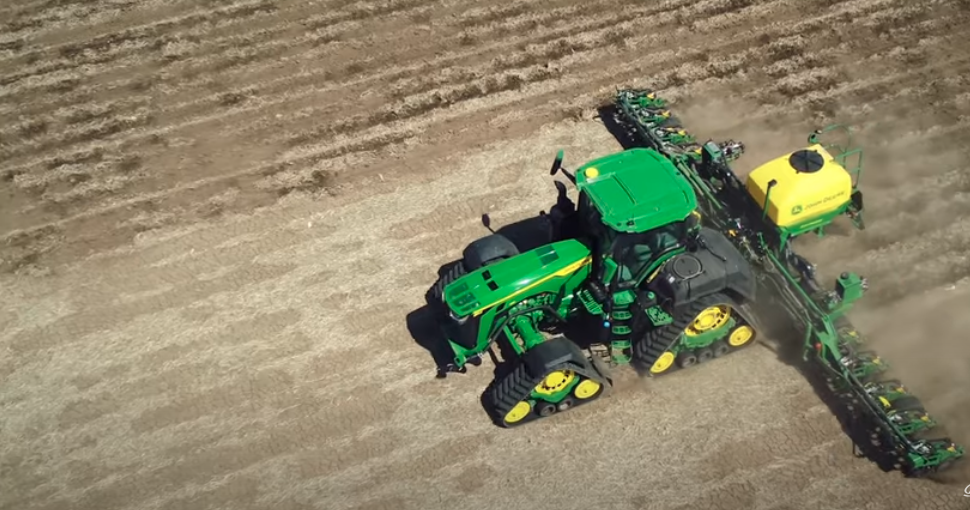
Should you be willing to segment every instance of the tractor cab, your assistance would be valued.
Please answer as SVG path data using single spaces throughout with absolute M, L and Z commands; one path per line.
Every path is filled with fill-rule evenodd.
M 654 271 L 660 263 L 676 252 L 684 250 L 698 230 L 697 200 L 690 184 L 668 160 L 654 150 L 637 148 L 609 155 L 589 162 L 578 169 L 574 178 L 579 192 L 579 201 L 576 213 L 581 240 L 589 247 L 594 257 L 594 278 L 605 285 L 616 284 L 616 290 L 635 287 Z

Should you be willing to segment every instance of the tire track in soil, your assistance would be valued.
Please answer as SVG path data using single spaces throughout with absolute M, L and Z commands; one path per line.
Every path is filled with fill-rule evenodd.
M 4 501 L 55 508 L 61 503 L 114 509 L 138 503 L 167 508 L 246 505 L 261 501 L 294 506 L 428 508 L 460 496 L 469 507 L 521 504 L 521 491 L 500 489 L 528 478 L 534 492 L 560 485 L 541 470 L 550 451 L 563 463 L 584 464 L 592 471 L 605 469 L 589 459 L 609 458 L 609 475 L 593 486 L 573 484 L 549 493 L 544 502 L 565 507 L 592 500 L 620 509 L 651 506 L 678 508 L 716 502 L 754 508 L 831 508 L 833 504 L 890 508 L 894 504 L 925 504 L 934 508 L 959 508 L 958 494 L 898 481 L 849 456 L 837 446 L 844 439 L 795 374 L 762 351 L 751 350 L 735 363 L 713 364 L 695 376 L 650 384 L 579 414 L 561 417 L 558 426 L 501 435 L 480 421 L 475 395 L 489 377 L 486 369 L 441 384 L 425 379 L 427 361 L 397 324 L 381 334 L 333 335 L 362 323 L 332 312 L 357 307 L 353 301 L 337 306 L 343 295 L 388 304 L 388 318 L 420 300 L 412 290 L 386 286 L 388 273 L 362 274 L 355 282 L 326 275 L 395 254 L 397 272 L 433 263 L 478 232 L 459 229 L 478 214 L 477 208 L 500 197 L 495 216 L 528 215 L 530 199 L 550 200 L 552 189 L 542 171 L 506 182 L 494 176 L 520 168 L 543 168 L 547 158 L 528 152 L 529 147 L 564 144 L 577 160 L 603 151 L 605 137 L 595 123 L 579 122 L 536 134 L 525 129 L 519 145 L 497 145 L 460 169 L 450 161 L 437 172 L 441 177 L 397 175 L 401 195 L 377 195 L 376 189 L 335 197 L 326 205 L 294 199 L 249 221 L 210 220 L 214 226 L 193 231 L 150 234 L 140 245 L 102 258 L 82 261 L 76 270 L 33 282 L 1 276 L 13 292 L 2 298 L 14 313 L 3 321 L 18 336 L 50 328 L 49 351 L 26 353 L 31 363 L 7 370 L 21 393 L 0 392 L 5 403 L 12 398 L 26 412 L 9 414 L 3 432 L 25 431 L 17 440 L 5 441 L 4 458 L 23 475 Z M 441 233 L 428 235 L 426 245 L 410 245 L 407 236 L 376 244 L 390 224 L 375 224 L 374 211 L 395 211 L 394 223 L 409 218 Z M 277 310 L 284 314 L 265 323 L 276 335 L 260 338 L 243 323 L 221 329 L 220 321 Z M 292 326 L 310 340 L 274 358 L 275 347 L 290 337 L 285 310 L 304 310 L 311 301 L 315 309 Z M 252 263 L 274 268 L 283 262 L 293 269 L 243 287 Z M 64 411 L 80 421 L 56 436 L 46 435 L 51 411 Z M 703 472 L 720 460 L 739 461 L 740 454 L 720 445 L 748 445 L 733 479 L 726 471 Z M 723 400 L 707 390 L 716 385 L 736 402 L 731 427 L 723 427 Z M 688 492 L 669 483 L 703 475 L 719 481 Z M 419 196 L 439 196 L 445 218 L 429 218 Z M 112 305 L 137 302 L 138 319 L 116 314 Z M 678 92 L 695 92 L 718 84 L 706 78 L 679 87 Z M 786 502 L 764 480 L 793 483 Z M 366 364 L 354 345 L 387 351 Z M 792 428 L 765 428 L 765 415 L 792 423 Z M 56 452 L 63 461 L 31 462 L 37 452 Z M 339 224 L 335 230 L 314 238 L 312 224 Z M 128 291 L 115 303 L 96 300 L 120 287 Z M 302 285 L 322 274 L 332 283 L 315 290 Z M 89 331 L 99 342 L 70 342 L 77 331 Z M 441 248 L 413 262 L 405 257 L 431 245 Z M 435 489 L 394 477 L 417 473 Z M 602 441 L 587 434 L 591 427 L 622 441 Z M 220 284 L 209 292 L 193 290 L 211 277 Z M 473 184 L 490 180 L 494 188 L 469 193 Z M 874 191 L 874 210 L 892 199 Z M 788 104 L 775 111 L 791 116 L 799 104 Z M 377 467 L 391 478 L 380 482 L 370 475 Z M 543 100 L 562 88 L 540 88 Z M 347 247 L 359 247 L 341 258 L 333 257 Z M 763 368 L 752 374 L 742 359 Z M 644 454 L 650 457 L 653 469 L 643 470 Z M 319 318 L 321 302 L 332 316 Z M 30 374 L 44 374 L 18 386 Z M 377 227 L 360 232 L 357 224 Z M 499 130 L 485 140 L 499 140 Z M 461 148 L 460 135 L 450 143 Z
M 195 84 L 203 80 L 205 76 L 200 76 L 197 72 L 188 70 L 176 75 L 174 79 L 170 78 L 162 77 L 161 81 L 156 82 L 156 86 L 171 81 L 183 89 L 188 85 Z M 251 67 L 250 64 L 261 64 L 260 60 L 257 55 L 249 55 L 249 62 L 240 62 L 239 64 L 244 67 L 240 69 L 233 69 L 241 72 L 239 77 L 246 78 L 253 76 L 260 76 L 260 69 Z M 376 70 L 384 68 L 387 64 L 395 62 L 396 57 L 388 58 L 386 55 L 383 60 L 374 61 L 372 55 L 363 62 L 356 62 L 360 67 L 361 71 L 370 68 Z M 271 30 L 264 29 L 260 30 L 263 37 L 270 36 L 266 41 L 261 42 L 274 42 L 278 40 L 271 37 L 277 35 L 287 36 L 288 34 L 277 32 L 285 32 L 291 28 L 288 26 L 277 27 L 273 26 Z M 240 35 L 231 33 L 224 37 L 217 37 L 213 38 L 211 33 L 206 29 L 207 40 L 203 44 L 211 44 L 215 43 L 216 47 L 224 46 L 227 38 L 239 38 Z M 168 39 L 186 39 L 193 40 L 198 39 L 203 32 L 197 34 L 193 33 L 187 33 L 177 32 L 171 35 L 165 34 Z M 333 53 L 326 48 L 311 48 L 311 53 L 306 56 L 311 59 L 316 59 L 321 56 L 329 56 L 326 54 Z M 300 25 L 312 28 L 322 23 L 318 20 L 315 20 L 312 16 L 307 19 L 299 19 Z M 182 62 L 190 63 L 192 59 L 185 59 L 183 55 L 174 62 L 169 62 L 167 67 L 170 69 L 177 69 Z M 310 36 L 287 37 L 286 43 L 296 45 L 300 43 L 307 42 L 305 38 Z M 407 14 L 398 7 L 394 7 L 389 9 L 384 9 L 383 14 L 387 15 L 396 14 Z M 193 21 L 203 21 L 207 19 L 204 13 L 200 13 L 187 18 Z M 327 69 L 312 75 L 309 77 L 317 79 L 321 77 L 325 77 L 332 72 Z M 359 8 L 343 16 L 352 19 L 360 16 L 359 12 L 363 12 Z M 107 87 L 111 89 L 121 88 L 122 85 L 138 85 L 129 79 L 120 83 L 114 87 Z M 409 2 L 396 2 L 406 7 L 411 7 L 415 2 L 411 1 Z M 394 49 L 393 54 L 397 54 L 400 49 L 392 45 L 383 45 Z M 417 47 L 421 51 L 427 51 L 430 49 L 422 46 L 428 43 L 423 43 Z M 520 42 L 514 40 L 510 42 L 507 41 L 500 44 L 508 46 L 513 42 L 517 44 Z M 145 30 L 152 30 L 156 31 L 161 30 L 153 25 Z M 291 88 L 295 84 L 284 83 L 284 88 Z M 120 37 L 110 33 L 107 37 L 110 39 Z M 120 51 L 128 52 L 133 48 L 121 48 Z M 277 63 L 269 63 L 267 67 L 275 67 Z M 327 37 L 332 37 L 336 38 L 341 34 L 333 34 Z M 61 100 L 66 104 L 72 102 L 68 99 Z M 158 22 L 164 24 L 170 24 L 175 23 L 170 21 L 166 22 Z M 78 51 L 67 52 L 73 55 L 79 53 Z M 287 18 L 297 16 L 293 14 L 287 14 Z M 111 83 L 106 84 L 100 83 L 103 89 L 105 85 L 111 85 Z M 447 48 L 447 45 L 439 45 L 440 48 Z M 84 62 L 75 62 L 74 65 L 80 65 Z M 276 12 L 288 13 L 290 11 L 273 11 Z M 448 28 L 447 22 L 442 28 Z M 196 48 L 202 54 L 201 50 L 205 48 Z M 207 72 L 213 69 L 205 68 Z M 307 80 L 311 83 L 316 80 Z M 249 14 L 250 8 L 245 13 Z M 426 10 L 426 6 L 420 8 Z M 100 60 L 106 60 L 103 56 Z M 414 55 L 419 57 L 420 53 Z M 371 65 L 360 65 L 362 64 L 373 64 Z M 240 22 L 245 23 L 246 19 Z M 192 24 L 189 28 L 195 27 Z M 289 20 L 284 18 L 284 22 Z M 431 43 L 438 44 L 436 41 Z M 101 74 L 105 73 L 102 69 Z M 119 66 L 124 63 L 118 63 Z M 188 81 L 182 78 L 188 78 Z M 341 11 L 336 14 L 340 15 Z M 594 12 L 590 10 L 587 12 Z
M 293 34 L 295 28 L 310 22 L 299 16 L 299 11 L 283 11 L 280 22 L 264 28 L 260 14 L 269 17 L 279 12 L 276 7 L 261 9 L 257 7 L 240 9 L 240 14 L 232 23 L 246 25 L 249 17 L 257 16 L 244 34 L 229 32 L 224 36 L 204 25 L 194 31 L 169 33 L 161 32 L 167 24 L 146 28 L 151 33 L 128 35 L 111 34 L 106 41 L 88 43 L 94 45 L 106 45 L 117 39 L 134 39 L 142 42 L 141 47 L 129 45 L 113 50 L 126 58 L 120 61 L 102 53 L 85 57 L 94 60 L 84 61 L 83 49 L 61 49 L 61 64 L 46 66 L 58 70 L 95 63 L 109 63 L 122 70 L 143 55 L 132 54 L 132 50 L 149 49 L 156 52 L 156 70 L 165 71 L 146 83 L 143 78 L 130 78 L 131 72 L 114 77 L 104 69 L 89 69 L 100 76 L 98 82 L 89 84 L 90 92 L 80 85 L 70 90 L 74 96 L 86 97 L 99 89 L 103 97 L 112 97 L 104 92 L 126 89 L 139 90 L 166 88 L 170 84 L 185 90 L 187 85 L 206 85 L 215 73 L 240 70 L 255 74 L 245 66 L 267 60 L 274 60 L 287 55 L 291 57 L 300 52 L 292 51 L 305 43 L 314 42 L 313 35 Z M 77 101 L 68 94 L 54 105 L 69 105 Z M 207 58 L 227 53 L 226 58 L 205 62 Z M 188 18 L 201 23 L 206 20 L 205 14 Z M 255 49 L 237 49 L 243 41 Z M 271 62 L 266 67 L 278 67 L 279 62 Z M 180 90 L 171 92 L 184 93 Z
M 190 103 L 182 106 L 188 111 L 197 110 L 199 105 L 194 103 Z M 244 95 L 248 92 L 252 92 L 245 89 L 238 89 L 240 90 L 232 91 L 228 92 L 228 94 L 242 94 Z M 465 58 L 468 55 L 458 55 L 451 60 Z M 283 85 L 287 87 L 291 85 L 284 80 Z M 274 91 L 271 90 L 267 92 L 271 95 Z M 214 102 L 211 100 L 203 100 L 210 103 Z M 511 43 L 504 43 L 508 46 Z
M 392 137 L 392 142 L 394 140 Z
M 208 29 L 219 29 L 224 24 L 245 23 L 249 17 L 275 12 L 273 1 L 257 0 L 247 4 L 240 4 L 212 9 L 201 9 L 189 14 L 167 18 L 136 27 L 128 26 L 118 31 L 100 35 L 83 34 L 90 40 L 83 42 L 71 42 L 66 44 L 42 46 L 37 50 L 21 57 L 29 65 L 40 64 L 20 72 L 6 76 L 0 83 L 5 88 L 20 81 L 32 79 L 36 80 L 50 73 L 70 70 L 95 64 L 111 63 L 119 56 L 123 57 L 137 51 L 150 48 L 158 49 L 168 41 L 163 40 L 159 47 L 153 47 L 157 38 L 166 35 L 166 30 L 173 28 L 191 29 L 199 25 L 208 24 Z M 45 58 L 47 52 L 55 52 L 56 57 L 52 61 Z M 174 37 L 183 35 L 175 32 Z M 192 38 L 194 34 L 185 34 Z

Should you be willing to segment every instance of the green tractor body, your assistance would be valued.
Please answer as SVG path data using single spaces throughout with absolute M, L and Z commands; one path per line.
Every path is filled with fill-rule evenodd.
M 484 400 L 493 421 L 504 427 L 514 427 L 594 401 L 611 391 L 613 368 L 628 365 L 656 377 L 728 355 L 753 344 L 758 335 L 796 333 L 805 362 L 870 434 L 870 443 L 897 460 L 898 468 L 913 476 L 939 471 L 963 456 L 965 450 L 948 439 L 925 437 L 936 424 L 917 400 L 895 381 L 881 379 L 888 365 L 868 349 L 845 315 L 867 289 L 867 280 L 850 272 L 837 276 L 834 290 L 824 290 L 816 280 L 816 267 L 794 252 L 793 241 L 806 233 L 821 234 L 837 217 L 847 216 L 858 229 L 864 228 L 858 177 L 861 171 L 861 149 L 851 148 L 851 133 L 836 125 L 809 135 L 808 146 L 761 164 L 742 183 L 729 164 L 745 151 L 742 142 L 697 143 L 653 91 L 619 91 L 613 121 L 640 145 L 587 162 L 573 173 L 563 170 L 561 150 L 550 173 L 564 173 L 579 194 L 575 204 L 560 181 L 557 204 L 539 219 L 547 243 L 523 249 L 501 234 L 494 233 L 469 244 L 461 258 L 443 273 L 428 295 L 451 355 L 439 369 L 439 377 L 480 364 L 486 354 L 501 367 Z M 840 128 L 847 135 L 844 147 L 824 141 Z M 783 332 L 777 331 L 779 311 L 787 315 Z

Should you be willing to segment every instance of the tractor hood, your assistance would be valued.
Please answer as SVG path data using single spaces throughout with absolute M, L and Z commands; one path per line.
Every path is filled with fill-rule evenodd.
M 453 282 L 444 289 L 445 302 L 456 317 L 480 314 L 489 308 L 520 296 L 556 278 L 567 277 L 592 261 L 589 249 L 579 241 L 571 239 L 540 247 L 492 265 L 481 268 L 462 277 Z

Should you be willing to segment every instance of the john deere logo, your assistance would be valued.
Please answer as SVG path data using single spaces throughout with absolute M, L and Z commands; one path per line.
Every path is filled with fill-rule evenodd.
M 791 208 L 791 215 L 796 215 L 801 213 L 803 209 L 802 205 L 797 205 Z

